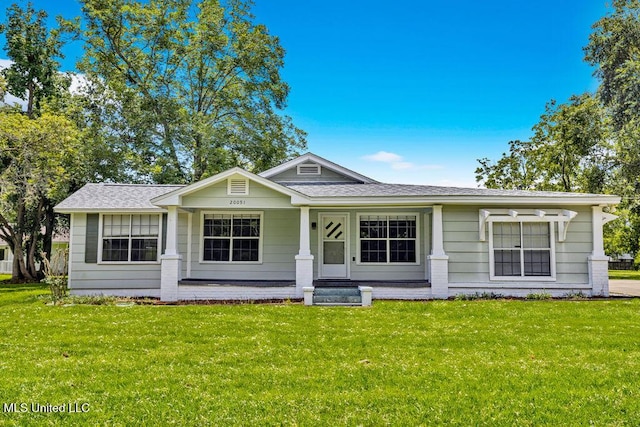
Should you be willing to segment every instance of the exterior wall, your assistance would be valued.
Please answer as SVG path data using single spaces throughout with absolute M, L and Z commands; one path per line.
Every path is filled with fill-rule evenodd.
M 556 281 L 531 282 L 521 281 L 503 282 L 490 280 L 489 271 L 489 241 L 480 241 L 478 213 L 481 208 L 498 208 L 494 206 L 452 206 L 444 205 L 443 212 L 444 247 L 449 259 L 449 295 L 460 293 L 494 292 L 506 295 L 523 296 L 533 292 L 546 292 L 557 295 L 581 291 L 586 294 L 591 294 L 591 285 L 589 285 L 588 264 L 587 260 L 592 250 L 591 211 L 590 207 L 571 207 L 579 214 L 570 222 L 565 242 L 558 242 L 558 229 L 556 225 L 554 234 L 556 258 Z M 518 209 L 518 206 L 500 206 L 503 208 Z M 544 210 L 544 205 L 537 207 Z
M 217 208 L 234 210 L 251 209 L 278 208 L 291 209 L 291 197 L 254 182 L 249 182 L 249 195 L 235 195 L 231 196 L 227 194 L 227 180 L 223 181 L 182 197 L 182 207 L 185 208 L 219 209 Z
M 201 262 L 202 239 L 201 232 L 202 212 L 208 210 L 197 210 L 193 215 L 191 251 L 191 274 L 187 276 L 187 232 L 186 215 L 180 215 L 178 248 L 183 257 L 183 277 L 194 279 L 238 280 L 295 280 L 295 258 L 299 248 L 299 228 L 300 216 L 299 209 L 258 209 L 254 210 L 263 212 L 262 237 L 262 263 L 213 263 Z M 242 212 L 238 209 L 232 209 L 227 212 Z M 217 208 L 215 212 L 226 212 Z
M 0 250 L 4 250 L 4 260 L 0 261 L 0 274 L 12 274 L 13 254 L 7 245 L 0 245 Z
M 283 287 L 262 287 L 240 286 L 220 286 L 216 285 L 206 286 L 179 285 L 178 290 L 178 300 L 258 300 L 281 299 L 295 299 L 295 286 Z
M 425 260 L 430 251 L 429 247 L 428 234 L 429 226 L 425 227 L 425 215 L 426 209 L 406 208 L 391 209 L 387 208 L 358 208 L 354 209 L 312 209 L 310 213 L 310 221 L 317 223 L 317 230 L 311 230 L 311 250 L 314 257 L 314 279 L 318 279 L 320 258 L 319 253 L 320 249 L 319 244 L 320 234 L 319 213 L 349 214 L 349 254 L 348 261 L 351 280 L 374 280 L 405 281 L 425 280 Z M 391 215 L 395 213 L 403 213 L 416 214 L 419 231 L 418 243 L 420 251 L 417 265 L 371 264 L 359 264 L 354 260 L 358 260 L 358 245 L 357 240 L 359 236 L 358 214 L 387 214 Z M 377 295 L 374 289 L 374 297 Z
M 125 295 L 150 296 L 159 295 L 160 283 L 160 263 L 144 264 L 125 263 L 115 264 L 85 263 L 86 225 L 87 214 L 82 213 L 72 214 L 71 228 L 70 266 L 69 285 L 72 294 L 82 295 L 106 293 L 114 295 L 118 295 L 127 290 L 131 291 Z
M 309 183 L 317 182 L 334 183 L 356 183 L 361 182 L 352 178 L 344 176 L 324 167 L 321 167 L 321 175 L 298 175 L 296 165 L 294 167 L 272 177 L 269 179 L 275 182 L 286 182 Z M 303 164 L 313 164 L 312 162 L 308 162 Z

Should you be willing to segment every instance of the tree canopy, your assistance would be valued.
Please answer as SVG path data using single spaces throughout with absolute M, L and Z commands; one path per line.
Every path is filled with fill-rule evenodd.
M 222 3 L 217 0 L 156 0 L 152 2 L 83 0 L 85 24 L 86 53 L 80 69 L 88 74 L 98 78 L 114 96 L 117 122 L 112 124 L 119 134 L 126 135 L 124 148 L 131 152 L 132 167 L 140 179 L 174 183 L 194 181 L 236 165 L 258 171 L 274 166 L 306 146 L 305 133 L 293 125 L 290 118 L 279 113 L 286 103 L 289 87 L 279 75 L 285 53 L 277 37 L 270 35 L 266 27 L 253 22 L 249 2 L 232 0 Z
M 485 158 L 479 160 L 480 165 L 476 171 L 476 180 L 490 188 L 519 188 L 619 194 L 623 198 L 617 212 L 621 219 L 606 225 L 605 246 L 609 254 L 633 253 L 640 255 L 640 16 L 640 0 L 613 0 L 610 12 L 595 23 L 587 45 L 584 49 L 586 62 L 596 67 L 594 73 L 600 83 L 596 93 L 573 96 L 564 104 L 548 103 L 547 109 L 533 129 L 533 135 L 529 142 L 510 142 L 510 152 L 495 162 Z

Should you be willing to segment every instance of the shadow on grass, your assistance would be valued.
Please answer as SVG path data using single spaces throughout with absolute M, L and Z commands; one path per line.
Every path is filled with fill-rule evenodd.
M 43 290 L 47 289 L 47 285 L 43 283 L 11 283 L 8 281 L 0 281 L 0 292 L 15 292 L 33 290 Z

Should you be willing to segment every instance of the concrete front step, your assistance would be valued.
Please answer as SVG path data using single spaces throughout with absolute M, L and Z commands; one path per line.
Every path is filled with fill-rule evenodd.
M 313 304 L 317 305 L 321 304 L 326 305 L 362 305 L 362 300 L 359 289 L 355 287 L 341 287 L 337 288 L 333 287 L 327 287 L 323 288 L 315 288 L 313 296 Z
M 341 306 L 371 306 L 371 302 L 372 288 L 363 286 L 357 287 L 303 287 L 304 305 L 319 305 L 328 306 L 332 305 Z
M 324 295 L 322 296 L 314 296 L 313 301 L 314 304 L 323 303 L 344 303 L 357 304 L 359 305 L 363 302 L 360 296 L 329 295 Z
M 326 287 L 322 288 L 316 287 L 314 291 L 314 296 L 360 296 L 360 290 L 356 287 Z

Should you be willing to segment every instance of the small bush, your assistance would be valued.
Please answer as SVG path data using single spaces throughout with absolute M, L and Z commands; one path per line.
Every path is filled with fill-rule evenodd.
M 581 291 L 577 291 L 579 292 L 570 292 L 564 295 L 564 297 L 568 299 L 579 300 L 588 299 L 588 296 Z
M 483 300 L 491 300 L 500 299 L 504 297 L 502 294 L 498 294 L 493 292 L 483 292 L 481 293 L 477 292 L 472 294 L 457 294 L 454 299 L 457 301 Z
M 48 259 L 45 253 L 43 253 L 44 272 L 45 278 L 41 281 L 49 286 L 52 301 L 55 305 L 57 303 L 67 296 L 68 290 L 67 286 L 68 276 L 68 249 L 57 249 Z
M 552 298 L 551 294 L 550 294 L 546 292 L 541 292 L 539 293 L 529 293 L 526 297 L 527 300 L 548 300 Z

